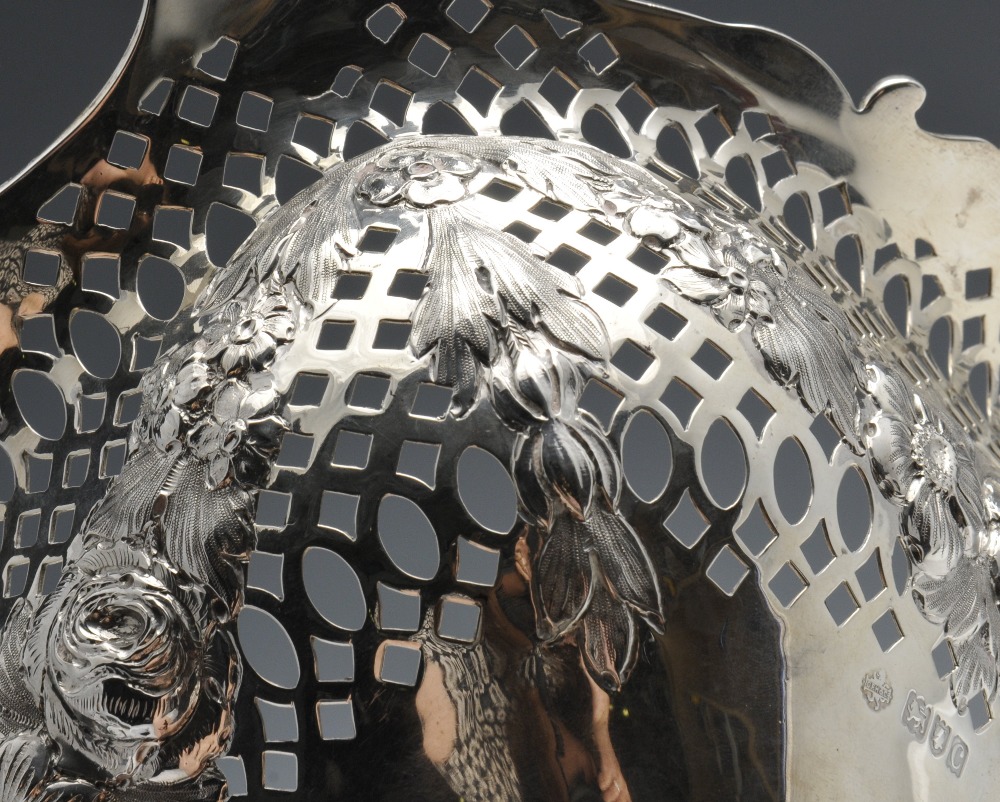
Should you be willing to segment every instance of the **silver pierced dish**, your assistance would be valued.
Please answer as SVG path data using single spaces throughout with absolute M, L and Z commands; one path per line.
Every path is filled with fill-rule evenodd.
M 149 5 L 115 87 L 80 128 L 0 196 L 10 226 L 0 250 L 5 304 L 0 501 L 5 505 L 0 693 L 0 800 L 30 800 L 409 799 L 486 801 L 716 799 L 983 798 L 1000 778 L 995 727 L 1000 623 L 997 604 L 1000 456 L 992 440 L 1000 321 L 992 290 L 995 148 L 982 142 L 937 139 L 914 126 L 921 88 L 905 81 L 881 84 L 857 111 L 824 66 L 795 43 L 764 30 L 725 26 L 630 2 L 554 2 L 546 8 L 465 0 L 408 10 L 391 3 L 264 2 L 214 9 Z

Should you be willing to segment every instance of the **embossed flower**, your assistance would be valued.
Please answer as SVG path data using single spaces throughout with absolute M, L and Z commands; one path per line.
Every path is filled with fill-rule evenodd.
M 692 212 L 677 204 L 658 199 L 648 199 L 626 211 L 622 226 L 626 233 L 639 239 L 655 250 L 660 250 L 674 242 L 686 231 L 694 232 L 700 235 L 708 233 L 702 221 Z
M 880 409 L 865 426 L 864 439 L 870 453 L 873 471 L 884 494 L 904 504 L 916 538 L 931 554 L 939 554 L 949 565 L 967 549 L 976 548 L 985 524 L 985 513 L 972 445 L 967 435 L 950 418 L 931 407 L 919 396 L 908 392 L 903 380 L 893 372 L 877 365 L 867 365 L 868 391 L 878 402 Z
M 214 383 L 215 374 L 211 367 L 201 360 L 196 358 L 189 358 L 181 367 L 175 377 L 169 396 L 170 402 L 178 407 L 191 407 L 197 405 Z
M 152 368 L 144 375 L 140 385 L 142 393 L 142 403 L 140 415 L 133 427 L 132 434 L 133 448 L 136 444 L 135 440 L 151 441 L 163 452 L 178 448 L 181 424 L 180 412 L 170 401 L 176 382 L 176 376 L 172 371 L 168 360 L 163 360 Z
M 252 374 L 249 382 L 234 378 L 227 379 L 214 392 L 208 402 L 209 413 L 191 429 L 187 441 L 195 456 L 207 462 L 207 481 L 210 487 L 219 487 L 235 471 L 236 478 L 246 481 L 249 475 L 266 469 L 267 460 L 277 447 L 277 441 L 285 427 L 280 418 L 273 414 L 278 398 L 268 374 Z
M 263 370 L 274 360 L 278 346 L 290 342 L 295 336 L 297 325 L 295 314 L 282 294 L 273 293 L 265 295 L 236 318 L 222 348 L 220 359 L 223 370 L 228 374 L 250 370 Z
M 468 183 L 478 172 L 479 168 L 473 160 L 460 154 L 450 154 L 437 151 L 408 151 L 410 152 L 385 154 L 376 161 L 371 172 L 361 182 L 357 193 L 377 205 L 387 206 L 402 202 L 418 207 L 426 207 L 442 203 L 454 203 L 465 197 L 468 190 Z
M 161 451 L 169 452 L 178 448 L 183 441 L 185 431 L 204 414 L 206 397 L 211 388 L 218 380 L 217 371 L 204 361 L 201 353 L 188 349 L 160 362 L 145 375 L 140 386 L 143 394 L 142 410 L 133 430 L 133 447 L 138 438 L 153 442 Z
M 178 754 L 182 743 L 200 743 L 208 729 L 221 730 L 220 701 L 232 695 L 229 686 L 235 678 L 226 662 L 236 660 L 229 639 L 218 627 L 228 613 L 211 590 L 187 577 L 143 547 L 121 541 L 113 547 L 91 549 L 72 565 L 38 613 L 23 650 L 23 663 L 28 687 L 44 711 L 46 731 L 65 753 L 81 755 L 115 776 L 141 781 L 173 767 L 165 764 L 162 746 L 169 739 Z M 207 750 L 199 759 L 199 769 L 218 753 Z
M 662 274 L 663 280 L 678 293 L 690 300 L 710 307 L 717 320 L 732 331 L 737 331 L 752 319 L 768 323 L 772 321 L 771 309 L 774 299 L 773 291 L 761 276 L 761 264 L 773 269 L 774 261 L 770 255 L 753 246 L 746 255 L 735 246 L 729 246 L 722 250 L 722 260 L 702 236 L 684 233 L 671 245 L 671 249 L 682 264 L 667 265 Z

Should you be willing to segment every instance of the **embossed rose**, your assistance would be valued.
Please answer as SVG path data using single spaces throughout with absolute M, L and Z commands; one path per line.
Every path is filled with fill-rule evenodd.
M 27 684 L 44 712 L 47 733 L 67 755 L 78 755 L 116 776 L 141 782 L 169 770 L 192 776 L 220 751 L 226 738 L 218 739 L 215 750 L 202 746 L 207 717 L 214 717 L 216 733 L 227 727 L 228 713 L 220 702 L 233 694 L 227 687 L 234 681 L 225 656 L 231 649 L 219 624 L 226 619 L 226 608 L 209 588 L 190 579 L 143 548 L 122 541 L 111 548 L 93 548 L 72 565 L 36 615 L 35 624 L 24 646 L 23 659 Z M 197 768 L 189 758 L 185 769 L 180 758 L 193 747 L 197 753 Z
M 480 171 L 474 160 L 459 154 L 450 154 L 439 151 L 408 151 L 410 152 L 385 154 L 376 161 L 371 172 L 361 181 L 358 191 L 359 195 L 380 206 L 387 206 L 402 202 L 418 207 L 427 207 L 442 203 L 455 203 L 467 195 L 469 181 Z

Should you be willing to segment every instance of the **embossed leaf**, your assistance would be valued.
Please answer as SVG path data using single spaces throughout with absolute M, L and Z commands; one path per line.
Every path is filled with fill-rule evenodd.
M 154 499 L 166 485 L 177 455 L 166 458 L 150 444 L 139 446 L 138 450 L 130 454 L 121 473 L 111 481 L 104 499 L 93 508 L 80 530 L 84 534 L 86 547 L 99 541 L 114 542 L 142 529 L 150 519 Z
M 539 637 L 545 640 L 554 640 L 567 633 L 586 611 L 595 587 L 591 556 L 585 547 L 586 542 L 581 531 L 582 524 L 571 515 L 565 514 L 556 517 L 550 530 L 542 536 L 542 542 L 531 574 L 531 592 L 536 614 L 536 626 Z
M 332 169 L 312 187 L 304 191 L 269 215 L 226 265 L 218 269 L 196 306 L 198 315 L 217 311 L 235 298 L 250 294 L 272 277 L 280 285 L 292 280 L 303 299 L 317 311 L 329 305 L 337 278 L 345 269 L 345 259 L 355 246 L 361 226 L 353 196 L 354 184 L 349 180 L 352 170 L 342 163 Z
M 705 304 L 713 304 L 723 301 L 729 297 L 730 291 L 729 283 L 711 269 L 686 266 L 668 267 L 662 275 L 663 280 L 677 293 L 695 302 Z
M 620 690 L 635 664 L 638 652 L 636 625 L 632 614 L 628 608 L 615 599 L 604 584 L 599 581 L 593 595 L 590 612 L 583 620 L 583 636 L 582 651 L 586 667 L 596 682 L 610 694 Z
M 466 233 L 459 228 L 450 210 L 436 210 L 431 216 L 429 249 L 425 262 L 429 278 L 427 289 L 415 312 L 410 344 L 417 355 L 422 356 L 436 348 L 434 364 L 436 379 L 456 386 L 457 401 L 462 408 L 468 408 L 475 396 L 480 366 L 493 360 L 496 347 L 495 327 L 500 325 L 502 318 L 501 307 L 493 287 L 485 282 L 479 259 Z
M 988 698 L 992 698 L 997 691 L 998 680 L 996 656 L 991 653 L 988 642 L 988 633 L 981 631 L 960 642 L 955 650 L 957 667 L 951 676 L 951 687 L 952 697 L 956 705 L 960 710 L 964 708 L 970 698 L 981 690 L 985 690 Z
M 911 444 L 913 433 L 910 427 L 896 417 L 880 412 L 865 426 L 865 443 L 869 450 L 873 473 L 878 481 L 880 489 L 887 497 L 903 500 L 916 473 L 912 457 Z
M 953 565 L 963 553 L 964 545 L 964 533 L 952 510 L 948 496 L 935 488 L 927 479 L 922 479 L 910 512 L 913 531 L 912 535 L 927 548 L 929 554 L 939 556 L 946 564 Z
M 913 393 L 897 370 L 873 361 L 865 366 L 866 388 L 868 392 L 876 401 L 881 409 L 890 413 L 896 413 L 891 416 L 904 421 L 912 422 L 917 420 L 917 415 L 913 402 Z
M 104 500 L 95 507 L 82 528 L 85 534 L 84 547 L 95 548 L 98 542 L 112 543 L 143 529 L 144 525 L 153 518 L 156 499 L 162 492 L 169 496 L 162 522 L 164 531 L 164 548 L 171 561 L 188 574 L 210 585 L 232 606 L 239 600 L 243 574 L 237 563 L 249 553 L 255 540 L 251 496 L 234 484 L 216 491 L 206 485 L 206 463 L 192 456 L 167 459 L 148 447 L 129 458 L 123 471 L 111 484 Z
M 600 568 L 607 582 L 607 587 L 612 596 L 641 615 L 654 630 L 662 632 L 664 622 L 658 580 L 651 559 L 632 528 L 619 513 L 597 504 L 592 515 L 585 523 L 590 544 L 598 558 Z M 591 614 L 598 614 L 595 608 Z
M 22 598 L 16 600 L 11 607 L 7 620 L 0 634 L 0 708 L 5 712 L 0 722 L 0 738 L 8 737 L 20 731 L 33 730 L 42 724 L 40 712 L 25 683 L 25 671 L 22 665 L 21 649 L 29 640 L 28 636 L 32 622 L 32 607 Z
M 428 211 L 429 243 L 425 265 L 429 276 L 428 287 L 416 311 L 410 344 L 419 357 L 436 349 L 435 368 L 438 380 L 456 385 L 459 405 L 467 408 L 475 396 L 479 365 L 489 365 L 496 355 L 498 331 L 510 316 L 526 327 L 542 326 L 560 344 L 594 359 L 605 360 L 610 353 L 606 331 L 596 314 L 579 300 L 580 288 L 577 280 L 541 262 L 516 238 L 495 230 L 468 211 L 450 207 L 436 207 Z
M 171 496 L 163 517 L 164 547 L 168 556 L 182 571 L 214 588 L 232 609 L 236 603 L 242 583 L 242 571 L 238 563 L 247 557 L 255 542 L 251 496 L 235 486 L 215 490 L 206 486 L 204 462 L 187 457 L 176 464 L 164 488 Z
M 595 148 L 574 143 L 549 141 L 522 137 L 471 137 L 462 141 L 462 150 L 484 161 L 501 167 L 507 175 L 540 193 L 577 209 L 604 214 L 617 212 L 616 196 L 630 199 L 629 208 L 639 200 L 655 198 L 661 202 L 669 200 L 682 210 L 690 210 L 688 204 L 647 171 L 634 164 L 611 156 Z
M 970 560 L 960 560 L 945 576 L 935 576 L 922 571 L 915 574 L 913 582 L 913 591 L 916 602 L 925 616 L 935 623 L 944 624 L 946 633 L 955 640 L 971 636 L 985 622 L 988 605 L 993 604 L 992 584 L 986 568 Z
M 782 383 L 795 387 L 807 408 L 817 414 L 826 412 L 854 450 L 860 452 L 861 448 L 858 438 L 860 412 L 856 390 L 866 382 L 862 364 L 854 350 L 847 323 L 841 311 L 816 289 L 797 281 L 789 280 L 772 287 L 774 299 L 771 305 L 772 322 L 758 320 L 753 327 L 753 337 L 764 358 L 769 372 Z
M 23 802 L 37 798 L 44 788 L 46 778 L 49 773 L 52 754 L 50 744 L 41 736 L 26 733 L 8 739 L 0 743 L 0 802 Z

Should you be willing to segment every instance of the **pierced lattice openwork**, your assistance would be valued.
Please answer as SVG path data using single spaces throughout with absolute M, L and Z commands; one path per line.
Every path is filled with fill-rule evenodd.
M 0 784 L 9 799 L 282 799 L 319 794 L 346 799 L 838 798 L 861 786 L 896 799 L 973 797 L 990 787 L 996 768 L 998 470 L 993 434 L 1000 324 L 993 292 L 991 214 L 971 197 L 997 158 L 986 143 L 943 142 L 915 129 L 911 84 L 884 85 L 858 114 L 821 63 L 777 34 L 722 26 L 626 2 L 450 3 L 272 3 L 200 13 L 203 25 L 164 51 L 150 8 L 129 67 L 86 131 L 2 195 L 6 370 L 0 474 L 3 641 L 0 660 Z

